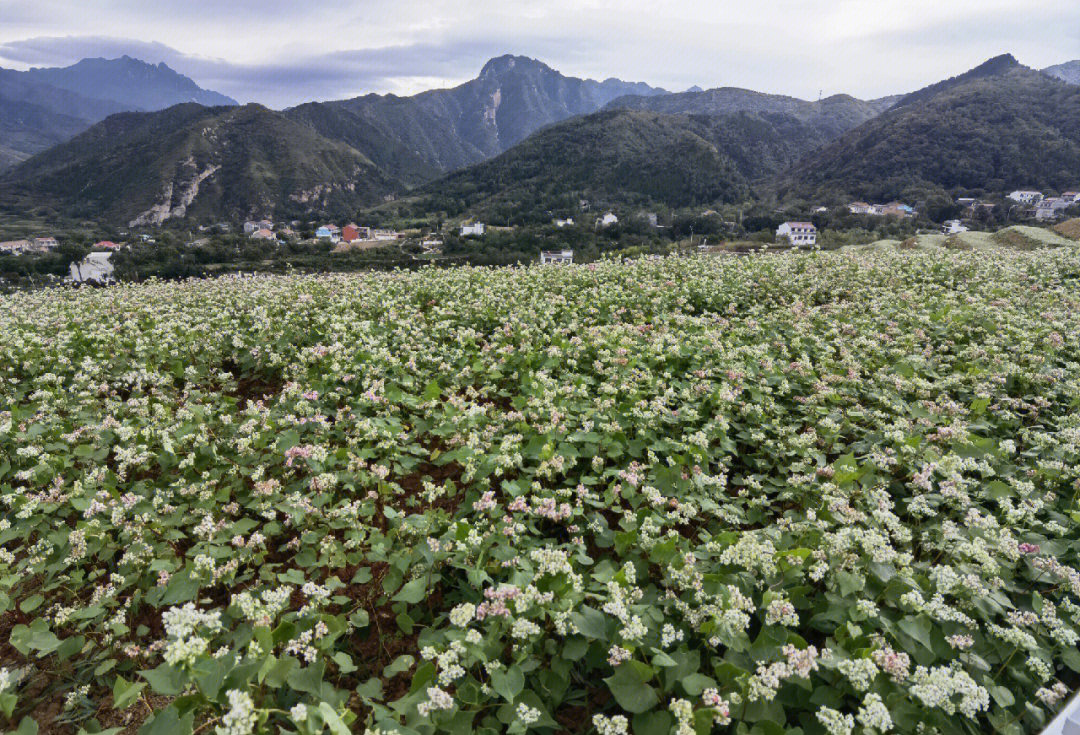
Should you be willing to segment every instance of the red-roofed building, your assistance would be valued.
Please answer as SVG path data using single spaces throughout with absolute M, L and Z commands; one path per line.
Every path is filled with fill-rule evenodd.
M 341 240 L 346 243 L 349 243 L 359 239 L 359 230 L 355 224 L 347 224 L 341 231 Z
M 118 243 L 111 241 L 100 241 L 95 243 L 92 247 L 96 250 L 117 250 L 123 246 Z

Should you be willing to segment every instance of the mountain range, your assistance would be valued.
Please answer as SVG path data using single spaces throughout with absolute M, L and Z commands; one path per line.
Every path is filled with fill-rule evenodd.
M 420 210 L 493 216 L 535 216 L 581 198 L 677 206 L 767 196 L 790 200 L 845 196 L 896 197 L 913 190 L 1075 185 L 1079 87 L 1067 84 L 1069 64 L 1036 73 L 1006 54 L 971 71 L 907 95 L 865 100 L 838 94 L 815 102 L 730 87 L 673 93 L 641 83 L 576 79 L 525 56 L 500 56 L 485 64 L 476 78 L 458 86 L 406 97 L 375 94 L 272 111 L 257 105 L 239 106 L 167 68 L 130 59 L 86 60 L 66 69 L 0 72 L 0 99 L 19 103 L 0 106 L 0 158 L 22 160 L 31 149 L 46 150 L 0 174 L 0 198 L 10 210 L 74 214 L 142 225 L 184 216 L 198 219 L 348 212 L 397 198 Z M 101 121 L 65 143 L 51 144 L 77 133 L 96 119 Z M 114 113 L 133 106 L 152 111 Z
M 72 137 L 112 114 L 125 111 L 153 111 L 188 102 L 209 106 L 238 104 L 232 98 L 201 88 L 191 79 L 176 72 L 163 63 L 154 65 L 126 56 L 117 59 L 89 58 L 67 67 L 35 68 L 24 71 L 0 69 L 0 170 Z
M 800 161 L 779 183 L 780 193 L 805 198 L 820 198 L 844 194 L 876 201 L 900 198 L 926 189 L 1007 191 L 1016 188 L 1059 189 L 1073 187 L 1080 182 L 1080 88 L 1021 65 L 1009 54 L 988 61 L 966 73 L 908 95 L 885 113 L 854 129 Z

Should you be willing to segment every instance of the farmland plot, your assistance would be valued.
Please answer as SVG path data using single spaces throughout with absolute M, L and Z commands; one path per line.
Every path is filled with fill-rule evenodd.
M 730 259 L 690 258 L 562 268 L 432 270 L 378 275 L 228 279 L 13 296 L 0 299 L 0 646 L 0 724 L 26 732 L 253 733 L 739 733 L 1034 732 L 1080 683 L 1080 507 L 1080 253 L 1065 250 L 870 251 Z

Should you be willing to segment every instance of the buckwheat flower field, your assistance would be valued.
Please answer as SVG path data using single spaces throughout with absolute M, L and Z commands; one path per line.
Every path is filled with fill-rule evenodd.
M 206 280 L 0 297 L 0 725 L 21 732 L 270 733 L 634 733 L 1036 733 L 1080 684 L 1080 251 L 1056 251 L 879 252 L 653 260 L 560 268 L 425 270 L 417 273 Z

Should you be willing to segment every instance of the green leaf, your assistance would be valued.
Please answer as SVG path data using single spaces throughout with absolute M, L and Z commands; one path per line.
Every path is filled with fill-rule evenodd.
M 163 664 L 153 670 L 141 670 L 138 674 L 147 681 L 155 693 L 168 696 L 175 696 L 182 693 L 186 679 L 182 672 L 167 664 Z
M 39 730 L 37 722 L 32 718 L 28 716 L 24 716 L 20 722 L 18 728 L 11 732 L 10 735 L 37 735 Z
M 34 594 L 23 600 L 20 605 L 20 609 L 25 613 L 29 613 L 38 608 L 44 602 L 44 597 L 39 594 Z
M 321 702 L 318 710 L 328 728 L 333 735 L 351 735 L 350 731 L 335 710 L 326 702 Z
M 590 639 L 606 639 L 607 633 L 607 619 L 604 614 L 592 608 L 583 605 L 578 609 L 580 610 L 572 615 L 574 622 L 580 633 Z
M 410 670 L 415 662 L 415 657 L 406 654 L 399 656 L 392 662 L 383 669 L 383 676 L 390 679 L 400 673 L 404 673 Z
M 377 699 L 382 697 L 382 682 L 376 677 L 372 677 L 356 688 L 357 694 L 366 699 Z
M 0 712 L 2 712 L 5 718 L 10 719 L 19 698 L 12 692 L 5 692 L 0 694 Z
M 632 732 L 636 735 L 669 735 L 672 729 L 674 721 L 672 715 L 666 711 L 661 710 L 637 714 L 633 717 Z
M 427 587 L 427 580 L 423 576 L 407 583 L 392 599 L 396 601 L 414 604 L 418 603 L 425 599 Z
M 289 686 L 298 691 L 317 696 L 321 696 L 325 663 L 321 660 L 309 666 L 291 671 L 288 675 L 286 680 Z
M 623 710 L 632 713 L 641 713 L 652 709 L 659 701 L 655 690 L 646 681 L 638 667 L 633 666 L 633 662 L 626 662 L 616 668 L 614 675 L 604 679 L 616 701 Z
M 338 665 L 339 669 L 342 674 L 348 674 L 357 670 L 357 668 L 348 654 L 343 652 L 338 652 L 333 655 L 332 659 Z
M 933 650 L 932 647 L 930 637 L 932 626 L 931 622 L 924 615 L 906 617 L 899 621 L 897 625 L 903 632 L 920 643 L 929 650 Z
M 698 697 L 706 688 L 716 687 L 716 682 L 711 678 L 705 675 L 698 673 L 694 673 L 683 678 L 679 681 L 683 687 L 690 696 Z
M 524 677 L 519 667 L 515 666 L 510 666 L 504 670 L 500 669 L 491 672 L 491 685 L 493 689 L 509 702 L 513 702 L 517 696 L 524 688 Z
M 125 709 L 137 700 L 142 690 L 146 686 L 146 682 L 128 682 L 121 676 L 117 676 L 113 686 L 113 707 L 116 709 Z
M 154 714 L 153 718 L 143 725 L 138 731 L 138 735 L 192 735 L 193 729 L 194 712 L 189 712 L 181 718 L 175 706 L 170 706 Z

